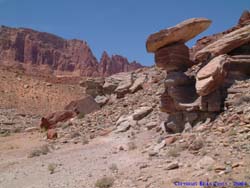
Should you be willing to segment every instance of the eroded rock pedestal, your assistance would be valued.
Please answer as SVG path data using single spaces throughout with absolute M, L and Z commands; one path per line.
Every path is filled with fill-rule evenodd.
M 146 43 L 147 51 L 154 52 L 156 65 L 164 69 L 167 73 L 165 80 L 165 91 L 161 97 L 161 111 L 165 113 L 162 125 L 165 130 L 169 132 L 182 132 L 187 127 L 193 126 L 199 123 L 212 120 L 217 114 L 223 110 L 224 104 L 224 98 L 227 96 L 226 89 L 233 81 L 247 77 L 250 72 L 249 60 L 250 58 L 250 35 L 249 22 L 243 13 L 244 19 L 240 18 L 245 22 L 239 21 L 238 25 L 222 34 L 212 35 L 217 37 L 210 40 L 206 40 L 212 37 L 205 37 L 205 43 L 201 46 L 196 46 L 190 50 L 184 43 L 191 39 L 209 27 L 211 21 L 204 18 L 189 19 L 173 27 L 166 29 L 154 34 L 150 35 Z

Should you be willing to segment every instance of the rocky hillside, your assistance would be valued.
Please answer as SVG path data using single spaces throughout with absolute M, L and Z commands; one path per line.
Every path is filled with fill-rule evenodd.
M 4 85 L 0 97 L 9 95 L 4 93 L 11 83 L 21 82 L 22 98 L 30 91 L 46 91 L 46 93 L 58 91 L 59 99 L 47 97 L 53 105 L 61 101 L 60 107 L 42 117 L 17 112 L 16 109 L 0 108 L 0 187 L 28 187 L 41 188 L 48 187 L 125 188 L 131 187 L 136 188 L 216 187 L 227 188 L 250 186 L 250 83 L 250 16 L 250 12 L 244 12 L 236 26 L 224 32 L 205 37 L 197 42 L 196 46 L 189 50 L 185 43 L 189 40 L 205 30 L 212 24 L 211 20 L 204 18 L 195 18 L 187 20 L 173 27 L 165 29 L 150 35 L 146 43 L 147 50 L 154 53 L 157 67 L 139 69 L 135 71 L 120 73 L 107 77 L 94 77 L 81 80 L 79 84 L 74 86 L 72 92 L 63 89 L 69 88 L 60 82 L 55 84 L 43 83 L 32 85 L 32 82 L 26 84 L 29 78 L 18 75 Z M 111 62 L 118 57 L 110 57 L 104 52 L 102 62 Z M 83 91 L 74 95 L 75 99 L 69 102 L 68 94 L 76 92 L 80 87 Z M 1 80 L 6 80 L 10 77 L 4 72 L 0 72 Z M 62 84 L 60 89 L 57 84 Z M 52 87 L 56 90 L 47 89 Z
M 115 73 L 133 70 L 142 67 L 140 64 L 135 62 L 129 63 L 127 59 L 121 56 L 114 55 L 110 60 L 106 52 L 104 53 L 100 65 L 98 62 L 87 43 L 84 41 L 74 39 L 72 40 L 66 40 L 60 37 L 48 33 L 35 31 L 35 30 L 23 28 L 12 28 L 4 26 L 0 26 L 0 64 L 8 66 L 13 66 L 26 71 L 27 73 L 35 75 L 44 73 L 45 74 L 80 76 L 108 76 Z
M 62 80 L 53 78 L 39 78 L 35 76 L 28 76 L 18 69 L 8 68 L 0 66 L 0 108 L 7 109 L 16 109 L 20 113 L 26 114 L 45 115 L 61 109 L 73 100 L 80 99 L 84 93 L 84 89 L 78 86 L 77 81 L 72 81 Z

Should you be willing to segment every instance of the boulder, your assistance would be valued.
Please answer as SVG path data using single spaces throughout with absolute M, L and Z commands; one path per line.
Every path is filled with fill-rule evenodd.
M 179 163 L 176 161 L 177 162 L 173 162 L 167 165 L 165 169 L 168 170 L 173 170 L 179 168 Z
M 177 137 L 175 136 L 169 136 L 171 137 L 167 137 L 165 140 L 166 145 L 170 145 L 176 141 L 177 139 Z
M 173 44 L 166 46 L 163 47 L 159 49 L 155 52 L 155 61 L 157 66 L 161 68 L 162 68 L 168 72 L 173 71 L 179 71 L 179 70 L 183 71 L 188 70 L 186 69 L 190 67 L 194 64 L 189 60 L 189 50 L 187 46 L 185 44 L 181 43 L 176 43 L 178 44 Z
M 147 79 L 147 75 L 143 75 L 145 74 L 141 75 L 137 78 L 135 80 L 133 84 L 129 89 L 131 93 L 133 93 L 143 88 L 143 86 L 142 88 L 143 84 Z
M 200 62 L 205 61 L 206 61 L 211 58 L 215 57 L 222 54 L 226 54 L 239 47 L 249 42 L 250 42 L 250 25 L 246 25 L 246 26 L 231 32 L 225 35 L 218 40 L 210 44 L 195 54 L 195 60 Z
M 197 170 L 202 169 L 204 169 L 204 167 L 212 166 L 215 162 L 215 160 L 209 156 L 205 156 L 203 157 L 199 160 L 198 161 L 195 165 L 194 165 Z
M 185 122 L 185 118 L 182 112 L 176 112 L 178 113 L 173 113 L 169 114 L 167 119 L 161 123 L 161 126 L 164 131 L 172 133 L 179 133 L 183 131 L 184 129 Z
M 138 123 L 135 120 L 134 121 L 132 116 L 126 116 L 124 115 L 122 116 L 118 119 L 116 123 L 117 129 L 116 128 L 115 133 L 124 132 L 125 132 L 131 128 L 129 127 L 133 127 Z
M 95 100 L 101 107 L 105 105 L 109 100 L 108 97 L 104 96 L 97 96 L 95 99 Z
M 73 111 L 78 114 L 87 114 L 91 113 L 100 109 L 100 107 L 99 105 L 92 96 L 87 96 L 79 100 L 75 100 L 69 103 L 65 108 L 65 110 L 68 110 Z
M 126 86 L 126 83 L 130 83 L 132 78 L 132 77 L 131 73 L 126 73 L 122 72 L 124 73 L 119 73 L 106 78 L 105 77 L 105 82 L 103 86 L 104 93 L 106 94 L 110 94 L 115 93 L 115 92 L 117 88 L 118 92 L 124 90 L 125 90 L 127 93 L 129 88 L 132 84 L 128 86 Z
M 109 77 L 105 79 L 105 84 L 104 82 L 103 89 L 105 94 L 110 94 L 114 93 L 115 89 L 117 88 L 120 81 L 117 80 L 111 77 Z
M 40 126 L 41 129 L 45 129 L 46 130 L 54 128 L 58 122 L 62 122 L 66 121 L 71 118 L 75 116 L 76 115 L 73 111 L 67 110 L 63 110 L 65 111 L 61 111 L 55 112 L 45 117 L 42 117 L 41 121 Z
M 133 119 L 133 117 L 131 116 L 123 115 L 121 116 L 120 116 L 116 123 L 116 126 L 119 126 L 122 122 L 127 121 L 132 121 Z
M 136 120 L 137 121 L 143 118 L 148 115 L 148 114 L 152 112 L 153 108 L 152 110 L 152 107 L 142 107 L 134 111 L 133 115 L 132 113 L 133 120 Z
M 47 132 L 47 139 L 55 139 L 59 136 L 58 135 L 55 129 L 49 129 Z
M 196 89 L 197 93 L 201 96 L 204 96 L 209 94 L 216 90 L 220 85 L 222 85 L 226 76 L 227 72 L 225 69 L 225 65 L 228 63 L 229 63 L 227 55 L 221 55 L 217 57 L 216 57 L 213 59 L 206 65 L 200 69 L 196 76 Z
M 146 43 L 146 47 L 148 52 L 155 52 L 160 48 L 167 45 L 179 42 L 184 43 L 188 41 L 196 36 L 200 33 L 207 29 L 210 25 L 211 21 L 205 18 L 193 18 L 185 21 L 175 26 L 158 32 L 149 36 Z
M 125 94 L 129 92 L 129 88 L 132 86 L 133 82 L 133 75 L 130 73 L 125 74 L 127 75 L 123 75 L 122 79 L 119 83 L 117 88 L 115 90 L 116 95 L 117 93 L 117 98 L 121 98 L 124 97 Z

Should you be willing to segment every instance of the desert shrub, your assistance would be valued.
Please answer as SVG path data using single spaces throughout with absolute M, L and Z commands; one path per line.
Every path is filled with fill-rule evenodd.
M 95 184 L 95 187 L 102 188 L 109 188 L 113 186 L 114 182 L 114 178 L 110 177 L 107 177 L 106 176 L 102 177 L 102 178 L 97 180 Z
M 37 157 L 41 155 L 45 155 L 49 153 L 49 147 L 46 145 L 44 145 L 39 148 L 37 148 L 33 150 L 29 153 L 28 158 Z
M 55 163 L 51 163 L 48 165 L 48 169 L 50 173 L 51 174 L 55 173 L 55 170 L 57 166 Z

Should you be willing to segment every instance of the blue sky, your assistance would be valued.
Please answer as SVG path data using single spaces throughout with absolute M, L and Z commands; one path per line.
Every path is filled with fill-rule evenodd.
M 110 54 L 120 54 L 126 56 L 130 61 L 136 60 L 145 65 L 152 65 L 154 62 L 153 54 L 147 54 L 145 47 L 145 42 L 148 36 L 157 31 L 174 25 L 186 19 L 194 17 L 205 17 L 211 19 L 213 22 L 209 29 L 201 34 L 195 39 L 188 43 L 189 46 L 193 45 L 195 41 L 203 36 L 222 31 L 234 25 L 238 20 L 243 10 L 250 9 L 250 0 L 0 0 L 0 25 L 5 25 L 15 27 L 27 27 L 42 31 L 53 33 L 67 39 L 77 38 L 87 41 L 96 57 L 100 59 L 101 54 L 105 50 Z

